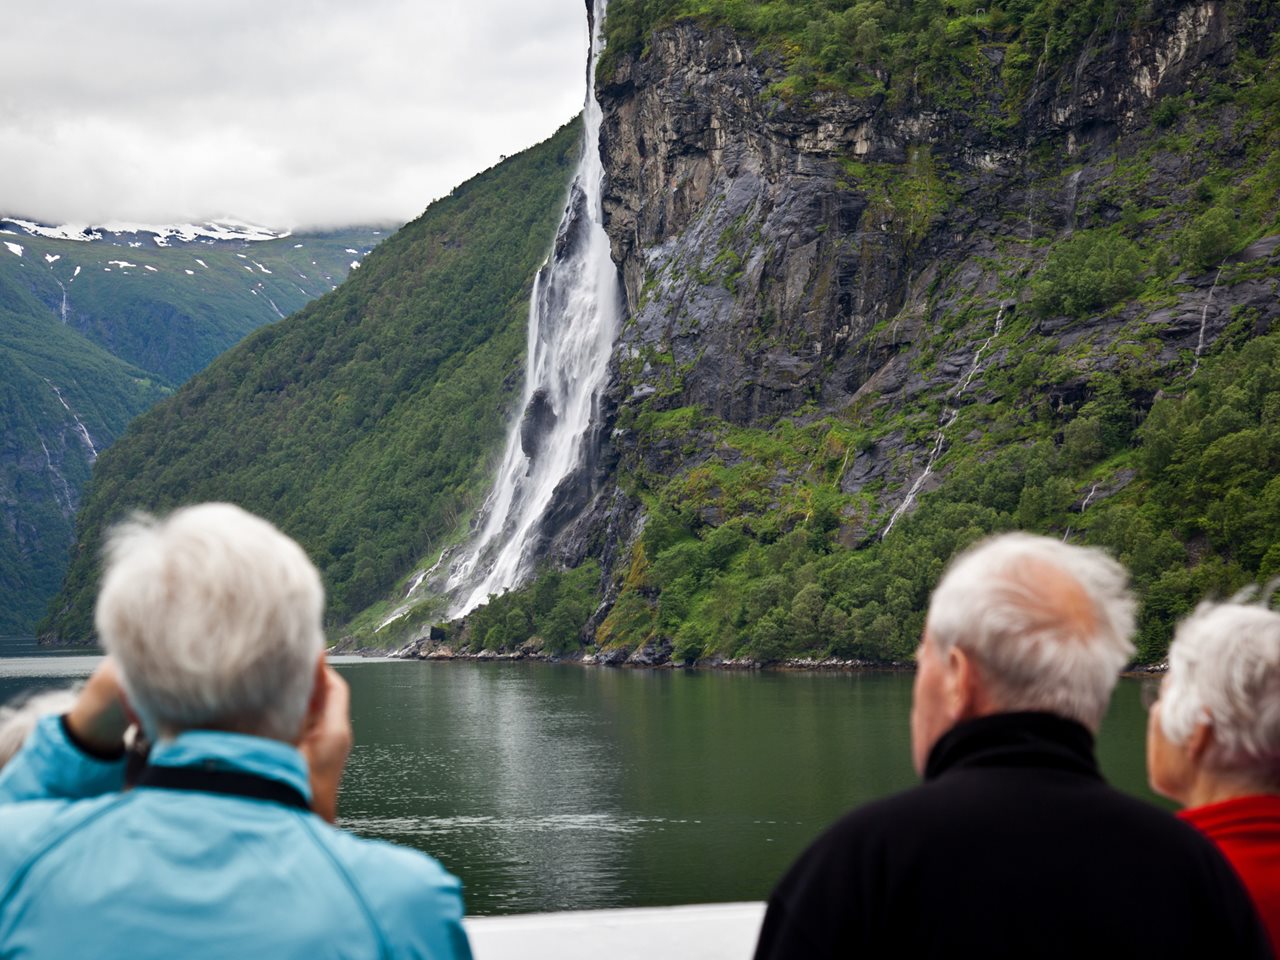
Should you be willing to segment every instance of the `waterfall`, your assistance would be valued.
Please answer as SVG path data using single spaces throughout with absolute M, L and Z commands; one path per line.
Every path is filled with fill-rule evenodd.
M 944 449 L 947 431 L 955 422 L 959 414 L 959 407 L 949 404 L 943 410 L 934 437 L 934 441 L 923 470 L 910 487 L 904 499 L 894 511 L 880 536 L 881 541 L 888 536 L 893 527 L 912 505 L 925 482 L 932 474 L 934 465 Z M 967 371 L 947 396 L 953 404 L 968 390 L 973 380 L 981 371 L 981 360 L 984 353 L 1000 334 L 1003 328 L 1006 304 L 1000 303 L 995 317 L 991 334 L 978 347 Z
M 583 462 L 584 442 L 599 410 L 598 406 L 620 317 L 620 285 L 602 220 L 602 184 L 604 174 L 599 145 L 602 114 L 594 93 L 596 64 L 602 48 L 606 0 L 593 0 L 590 57 L 587 70 L 583 151 L 551 255 L 535 279 L 529 311 L 526 377 L 521 414 L 511 424 L 501 465 L 472 538 L 449 568 L 446 590 L 453 599 L 450 615 L 461 616 L 487 600 L 488 596 L 517 586 L 535 564 L 543 533 L 541 523 L 559 485 Z
M 1028 242 L 1033 242 L 1035 238 L 1035 228 L 1033 208 L 1034 198 L 1034 188 L 1029 180 L 1027 186 L 1027 213 L 1026 217 L 1027 229 L 1027 238 Z
M 1081 504 L 1080 513 L 1082 516 L 1087 510 L 1098 489 L 1099 483 L 1095 482 Z M 1068 525 L 1063 535 L 1062 542 L 1067 543 L 1072 532 L 1072 526 Z
M 1075 171 L 1068 177 L 1066 185 L 1066 227 L 1069 234 L 1076 229 L 1079 182 L 1084 168 Z
M 1087 509 L 1090 503 L 1096 494 L 1099 483 L 1094 483 L 1091 488 L 1088 494 L 1084 499 L 1082 503 L 1080 511 L 1082 515 Z
M 98 456 L 98 452 L 85 425 L 66 401 L 58 387 L 46 378 L 42 378 L 53 391 L 61 404 L 70 415 L 75 423 L 77 431 L 88 453 L 89 463 L 95 463 Z
M 61 486 L 65 503 L 64 516 L 71 517 L 75 514 L 75 498 L 65 477 L 57 468 L 52 459 L 51 454 L 43 438 L 39 438 L 45 457 L 47 467 L 52 477 Z M 62 509 L 62 504 L 58 502 L 56 488 L 54 494 L 55 503 Z
M 55 277 L 55 281 L 61 290 L 62 296 L 60 308 L 60 315 L 61 321 L 65 326 L 68 321 L 68 295 L 65 285 Z
M 1189 376 L 1194 376 L 1198 369 L 1203 351 L 1207 324 L 1208 313 L 1225 265 L 1225 261 L 1219 267 L 1204 306 L 1199 327 L 1198 341 L 1195 350 L 1193 364 Z
M 895 510 L 880 537 L 882 541 L 890 532 L 900 517 L 911 507 L 924 483 L 932 473 L 935 462 L 941 453 L 945 442 L 946 432 L 958 416 L 959 410 L 947 407 L 934 437 L 934 443 L 926 460 L 925 467 L 909 489 L 905 498 Z

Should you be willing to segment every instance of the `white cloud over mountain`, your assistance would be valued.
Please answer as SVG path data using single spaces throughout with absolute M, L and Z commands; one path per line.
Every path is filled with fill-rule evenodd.
M 583 0 L 190 0 L 62 0 L 55 4 L 4 4 L 0 9 L 0 33 L 8 40 L 0 66 L 0 150 L 6 173 L 0 180 L 0 213 L 49 222 L 183 222 L 230 216 L 277 227 L 294 228 L 409 219 L 462 180 L 547 136 L 581 108 L 588 31 Z

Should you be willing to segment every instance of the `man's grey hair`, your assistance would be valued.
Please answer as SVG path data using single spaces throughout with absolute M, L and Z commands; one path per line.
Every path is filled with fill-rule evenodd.
M 41 717 L 52 714 L 62 714 L 68 712 L 76 702 L 79 686 L 74 686 L 67 688 L 41 691 L 0 706 L 0 767 L 6 765 L 21 748 Z
M 954 558 L 931 598 L 926 630 L 942 654 L 956 645 L 975 659 L 1000 709 L 1046 711 L 1075 720 L 1097 732 L 1120 672 L 1132 656 L 1136 606 L 1125 569 L 1101 550 L 1069 545 L 1054 539 L 1012 532 L 987 539 Z
M 124 687 L 146 730 L 153 738 L 191 729 L 222 729 L 291 741 L 298 736 L 313 686 L 317 661 L 324 647 L 322 620 L 324 597 L 320 576 L 301 548 L 268 522 L 231 504 L 206 504 L 177 510 L 161 521 L 140 513 L 109 533 L 104 574 L 94 619 L 104 648 L 117 658 Z
M 1169 668 L 1161 689 L 1158 719 L 1166 739 L 1184 746 L 1199 724 L 1209 723 L 1214 734 L 1203 761 L 1214 770 L 1240 775 L 1264 786 L 1280 786 L 1280 614 L 1255 604 L 1205 602 L 1177 626 L 1169 655 Z

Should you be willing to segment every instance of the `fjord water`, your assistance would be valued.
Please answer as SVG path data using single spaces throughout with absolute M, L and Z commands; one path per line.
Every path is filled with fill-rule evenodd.
M 763 899 L 788 864 L 822 829 L 850 807 L 914 784 L 907 733 L 912 677 L 903 673 L 833 674 L 601 669 L 528 663 L 368 663 L 342 667 L 351 685 L 357 742 L 342 793 L 343 825 L 363 835 L 385 838 L 430 852 L 464 880 L 468 912 L 486 914 Z M 1099 744 L 1103 768 L 1115 785 L 1149 799 L 1143 764 L 1144 717 L 1137 682 L 1122 681 Z
M 763 899 L 786 866 L 822 829 L 850 807 L 914 784 L 907 739 L 912 677 L 905 673 L 844 674 L 634 670 L 526 663 L 371 661 L 342 658 L 337 667 L 350 683 L 356 741 L 341 794 L 342 825 L 362 835 L 399 842 L 433 854 L 463 880 L 469 913 L 492 914 Z M 1118 689 L 1098 746 L 1104 770 L 1113 784 L 1148 799 L 1143 762 L 1144 717 L 1137 682 L 1125 680 Z M 0 657 L 0 702 L 25 689 L 61 685 L 88 674 L 97 657 L 17 657 Z

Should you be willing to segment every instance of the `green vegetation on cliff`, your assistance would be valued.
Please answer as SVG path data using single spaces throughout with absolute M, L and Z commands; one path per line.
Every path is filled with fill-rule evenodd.
M 1160 660 L 1174 621 L 1201 599 L 1280 574 L 1280 430 L 1279 329 L 1272 333 L 1280 259 L 1269 241 L 1243 261 L 1232 258 L 1249 244 L 1280 233 L 1280 35 L 1247 27 L 1231 66 L 1156 104 L 1151 120 L 1091 159 L 1088 191 L 1075 200 L 1080 167 L 1049 145 L 1028 157 L 1027 207 L 1001 209 L 1008 226 L 989 229 L 994 244 L 968 263 L 940 243 L 920 273 L 936 273 L 925 302 L 908 305 L 931 319 L 908 349 L 913 371 L 931 387 L 904 403 L 867 391 L 840 409 L 813 400 L 774 421 L 743 428 L 683 399 L 683 375 L 661 342 L 623 366 L 623 374 L 658 387 L 646 401 L 622 406 L 615 429 L 625 458 L 618 485 L 644 507 L 645 527 L 607 586 L 614 603 L 589 640 L 603 652 L 649 648 L 683 662 L 736 657 L 907 660 L 918 639 L 929 591 L 954 551 L 993 531 L 1026 529 L 1109 549 L 1130 567 L 1142 601 L 1138 660 Z M 870 4 L 672 0 L 614 0 L 609 27 L 614 54 L 642 52 L 651 29 L 687 16 L 711 18 L 775 46 L 806 88 L 844 89 L 867 78 L 857 71 L 838 75 L 840 56 L 818 63 L 817 38 L 843 43 L 832 20 Z M 968 38 L 977 18 L 1002 19 L 1008 93 L 1025 81 L 1013 72 L 1032 36 L 1058 69 L 1101 22 L 1109 30 L 1151 13 L 1149 3 L 884 4 L 880 50 L 908 50 L 939 30 Z M 873 202 L 867 183 L 889 193 L 913 172 L 909 164 L 844 162 L 845 171 Z M 1037 229 L 1031 223 L 1035 190 L 1071 207 Z M 888 529 L 891 512 L 927 468 L 934 482 L 922 486 L 915 506 Z M 924 246 L 928 233 L 903 222 L 890 203 L 891 229 Z M 975 365 L 972 387 L 960 397 L 956 360 Z M 898 322 L 911 323 L 907 310 L 873 331 L 864 349 Z M 476 630 L 467 639 L 476 651 L 502 636 Z M 859 463 L 883 466 L 887 457 L 895 469 L 859 476 Z M 725 280 L 687 268 L 707 287 Z M 927 78 L 955 49 L 920 70 Z M 526 639 L 516 630 L 503 646 L 514 647 Z M 932 368 L 945 358 L 953 365 L 945 375 Z
M 783 94 L 804 94 L 823 89 L 860 94 L 886 93 L 898 99 L 920 95 L 983 112 L 987 106 L 980 79 L 990 73 L 993 56 L 1005 88 L 1016 97 L 1047 67 L 1059 65 L 1081 49 L 1100 26 L 1113 31 L 1136 25 L 1153 10 L 1149 0 L 763 0 L 611 0 L 606 21 L 608 52 L 601 74 L 607 77 L 621 54 L 643 53 L 653 30 L 682 19 L 696 19 L 727 26 L 779 53 L 787 71 L 774 90 Z
M 527 300 L 532 279 L 549 248 L 579 148 L 581 126 L 574 121 L 547 141 L 468 181 L 375 249 L 346 283 L 286 320 L 255 333 L 134 424 L 97 463 L 89 495 L 77 521 L 78 547 L 67 579 L 42 630 L 72 641 L 88 639 L 103 528 L 135 508 L 157 511 L 204 500 L 232 500 L 275 521 L 303 544 L 326 576 L 332 617 L 341 623 L 382 595 L 468 513 L 488 481 L 488 460 L 509 412 L 506 405 L 519 386 Z
M 1144 419 L 1134 411 L 1130 397 L 1145 388 L 1136 376 L 1094 375 L 1089 398 L 1073 411 L 1058 411 L 1045 401 L 1042 382 L 1016 386 L 1013 374 L 991 375 L 989 384 L 1002 398 L 998 407 L 968 406 L 953 426 L 955 438 L 980 425 L 998 437 L 970 450 L 957 443 L 942 465 L 951 471 L 882 541 L 875 538 L 883 523 L 863 527 L 855 521 L 873 501 L 838 489 L 843 468 L 872 440 L 849 419 L 785 420 L 772 430 L 748 435 L 703 416 L 698 429 L 719 451 L 755 450 L 750 463 L 730 467 L 716 460 L 673 480 L 652 476 L 632 478 L 640 489 L 654 491 L 649 522 L 623 575 L 620 596 L 596 637 L 603 647 L 671 643 L 674 658 L 691 662 L 702 657 L 908 659 L 919 637 L 927 596 L 952 552 L 988 533 L 1024 528 L 1108 548 L 1130 567 L 1143 602 L 1138 658 L 1158 660 L 1167 644 L 1172 622 L 1208 594 L 1226 595 L 1243 585 L 1280 574 L 1280 428 L 1280 337 L 1280 332 L 1221 347 L 1179 394 L 1158 400 Z M 772 494 L 752 473 L 768 478 L 785 469 L 795 478 Z M 846 549 L 840 533 L 866 528 L 862 549 Z

